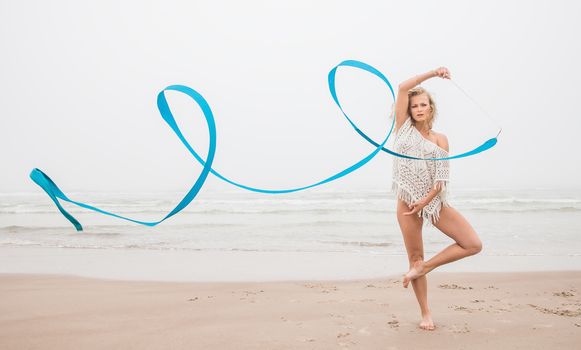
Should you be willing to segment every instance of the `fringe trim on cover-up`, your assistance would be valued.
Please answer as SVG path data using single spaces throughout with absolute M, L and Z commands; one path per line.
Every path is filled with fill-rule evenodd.
M 434 183 L 434 188 L 439 185 L 441 189 L 439 194 L 441 203 L 441 206 L 435 209 L 433 213 L 429 213 L 423 209 L 416 215 L 424 219 L 424 225 L 433 226 L 439 220 L 441 207 L 450 207 L 450 206 L 447 200 L 447 195 L 448 185 L 446 180 L 439 180 Z M 397 198 L 405 202 L 408 206 L 415 202 L 415 201 L 409 192 L 399 187 L 394 181 L 392 184 L 392 191 L 395 192 Z
M 392 185 L 392 191 L 395 192 L 397 198 L 403 200 L 407 205 L 411 205 L 414 201 L 410 193 L 400 188 L 397 184 L 398 183 L 393 182 Z
M 434 185 L 434 189 L 438 189 L 439 186 L 440 190 L 439 195 L 443 206 L 449 207 L 450 206 L 447 199 L 448 199 L 448 180 L 436 180 Z

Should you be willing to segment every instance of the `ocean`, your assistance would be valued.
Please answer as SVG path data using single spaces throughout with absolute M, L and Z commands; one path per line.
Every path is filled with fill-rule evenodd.
M 236 256 L 244 258 L 238 262 L 261 256 L 271 258 L 257 262 L 255 269 L 276 270 L 269 262 L 275 257 L 321 257 L 332 257 L 340 271 L 331 275 L 336 278 L 375 276 L 395 272 L 385 267 L 365 270 L 366 261 L 397 261 L 398 270 L 407 264 L 403 242 L 395 216 L 396 201 L 393 194 L 387 191 L 348 192 L 314 190 L 282 195 L 269 195 L 244 192 L 203 193 L 180 213 L 155 227 L 148 227 L 110 217 L 68 204 L 64 207 L 84 225 L 84 232 L 76 232 L 44 193 L 24 193 L 0 194 L 0 252 L 4 252 L 0 272 L 39 272 L 84 274 L 80 271 L 60 268 L 47 269 L 47 264 L 75 264 L 76 258 L 61 261 L 57 258 L 37 258 L 64 254 L 68 256 L 104 256 L 130 254 L 147 259 L 147 255 L 192 257 L 212 256 L 212 264 Z M 581 192 L 577 190 L 537 190 L 451 190 L 449 197 L 451 204 L 469 220 L 483 242 L 484 248 L 477 261 L 479 270 L 497 270 L 517 257 L 522 269 L 526 269 L 527 257 L 533 265 L 530 269 L 581 269 Z M 182 199 L 178 193 L 123 194 L 119 193 L 69 193 L 71 198 L 138 220 L 160 220 Z M 423 234 L 426 259 L 453 242 L 436 228 L 425 227 Z M 333 270 L 333 263 L 317 273 L 316 266 L 285 263 L 297 269 L 286 277 L 301 277 L 301 269 L 313 270 L 303 276 L 311 278 L 323 277 Z M 115 277 L 114 267 L 98 275 L 102 277 Z M 230 279 L 230 275 L 216 272 L 215 279 Z M 355 256 L 363 259 L 351 260 Z

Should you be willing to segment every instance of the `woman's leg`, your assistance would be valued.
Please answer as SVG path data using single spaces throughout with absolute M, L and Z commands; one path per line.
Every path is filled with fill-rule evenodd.
M 468 222 L 456 209 L 449 207 L 443 207 L 440 212 L 440 218 L 435 225 L 438 229 L 453 239 L 455 243 L 447 247 L 427 261 L 414 267 L 406 276 L 408 279 L 413 280 L 422 276 L 439 266 L 476 254 L 482 250 L 482 244 L 478 236 L 472 227 Z
M 427 273 L 439 266 L 479 253 L 482 249 L 482 243 L 475 231 L 466 219 L 455 209 L 451 207 L 443 207 L 440 212 L 440 219 L 435 225 L 438 229 L 453 239 L 455 243 L 447 247 L 427 261 L 424 266 Z
M 419 264 L 423 263 L 424 253 L 422 235 L 422 219 L 417 216 L 404 216 L 403 213 L 410 211 L 406 203 L 398 199 L 397 214 L 398 221 L 404 239 L 404 243 L 407 251 L 410 269 Z M 413 289 L 421 309 L 422 319 L 420 324 L 420 328 L 430 330 L 434 329 L 433 323 L 428 305 L 427 294 L 427 278 L 423 276 L 412 281 Z M 407 282 L 405 286 L 407 289 Z

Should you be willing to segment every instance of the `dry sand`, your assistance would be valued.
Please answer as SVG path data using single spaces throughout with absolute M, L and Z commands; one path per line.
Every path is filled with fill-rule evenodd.
M 130 282 L 47 275 L 0 274 L 0 349 L 373 349 L 579 349 L 581 342 L 581 272 L 449 273 L 435 271 L 428 276 L 430 302 L 436 327 L 435 332 L 418 329 L 419 311 L 412 288 L 403 289 L 399 277 L 372 280 L 239 283 Z

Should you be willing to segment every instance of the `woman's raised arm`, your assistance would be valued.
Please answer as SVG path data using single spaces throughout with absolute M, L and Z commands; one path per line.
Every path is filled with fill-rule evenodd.
M 409 100 L 408 95 L 408 91 L 428 79 L 435 77 L 439 77 L 447 79 L 450 79 L 450 73 L 448 69 L 444 67 L 440 67 L 440 68 L 415 76 L 399 84 L 398 94 L 396 100 L 395 108 L 396 120 L 396 130 L 399 129 L 406 119 L 407 117 Z

